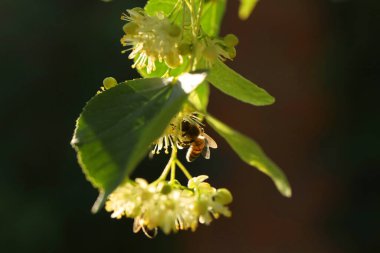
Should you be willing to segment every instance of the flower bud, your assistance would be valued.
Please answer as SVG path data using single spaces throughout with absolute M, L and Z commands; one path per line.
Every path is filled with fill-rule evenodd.
M 111 77 L 108 77 L 103 80 L 103 85 L 105 89 L 109 89 L 117 85 L 117 80 L 115 78 Z
M 123 27 L 123 31 L 126 33 L 124 34 L 131 35 L 135 35 L 138 28 L 138 25 L 134 22 L 130 22 L 126 23 Z
M 208 206 L 209 206 L 207 202 L 208 201 L 202 200 L 200 200 L 196 202 L 196 209 L 198 213 L 199 214 L 203 214 L 208 212 Z
M 233 47 L 231 47 L 227 49 L 228 54 L 231 59 L 235 58 L 236 56 L 236 49 Z
M 226 205 L 231 203 L 233 199 L 232 195 L 229 190 L 228 190 L 225 188 L 220 188 L 222 189 L 218 189 L 214 197 L 216 202 L 217 202 L 223 205 Z
M 172 37 L 177 37 L 181 34 L 181 30 L 179 26 L 178 28 L 178 26 L 174 24 L 170 24 L 166 29 L 167 29 L 167 33 Z
M 172 187 L 168 184 L 167 183 L 163 185 L 161 191 L 162 194 L 166 194 L 165 195 L 170 193 L 172 189 Z
M 165 62 L 167 65 L 169 67 L 173 69 L 177 67 L 181 64 L 181 59 L 178 53 L 177 54 L 175 53 L 169 53 L 169 54 L 165 56 Z
M 223 40 L 224 40 L 225 44 L 229 47 L 233 47 L 237 45 L 239 43 L 239 39 L 233 34 L 229 34 L 225 36 Z
M 200 176 L 191 178 L 188 182 L 188 188 L 193 189 L 199 187 L 199 184 L 208 179 L 208 176 L 204 175 L 202 175 Z

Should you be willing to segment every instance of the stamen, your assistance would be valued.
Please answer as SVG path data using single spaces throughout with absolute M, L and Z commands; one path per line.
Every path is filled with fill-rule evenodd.
M 165 150 L 165 154 L 168 154 L 169 153 L 168 148 L 169 140 L 168 142 L 168 137 L 166 136 L 164 136 L 165 145 L 164 146 Z
M 173 139 L 173 136 L 171 135 L 169 135 L 170 147 L 173 149 L 175 147 L 173 141 L 172 137 Z
M 184 226 L 183 224 L 182 217 L 178 216 L 180 217 L 177 217 L 176 222 L 176 226 L 177 230 L 184 230 Z
M 156 154 L 159 154 L 161 149 L 162 149 L 163 145 L 163 138 L 161 138 L 163 137 L 159 138 L 158 142 L 158 146 Z
M 150 230 L 154 232 L 153 233 L 151 236 L 148 232 L 148 228 L 147 230 L 146 226 L 143 225 L 142 228 L 142 230 L 144 233 L 148 238 L 153 239 L 157 236 L 158 232 L 158 230 L 156 226 L 153 230 Z
M 157 144 L 156 144 L 151 152 L 153 153 L 151 154 L 156 154 L 156 150 L 158 146 Z
M 144 222 L 142 218 L 140 217 L 142 216 L 139 216 L 134 219 L 133 228 L 133 232 L 135 233 L 139 232 L 142 227 Z

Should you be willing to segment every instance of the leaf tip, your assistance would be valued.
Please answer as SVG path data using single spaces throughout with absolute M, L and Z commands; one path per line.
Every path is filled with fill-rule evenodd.
M 247 14 L 244 10 L 240 10 L 239 13 L 239 18 L 242 20 L 247 20 L 249 18 L 250 14 Z
M 239 9 L 239 18 L 242 20 L 247 20 L 250 16 L 252 12 L 256 6 L 259 0 L 241 0 L 241 3 Z
M 266 104 L 267 105 L 271 105 L 275 103 L 276 101 L 275 97 L 272 96 L 268 94 L 268 98 Z
M 283 196 L 289 198 L 293 197 L 292 196 L 292 191 L 290 187 L 287 187 L 287 189 L 285 189 L 282 193 Z
M 268 92 L 261 88 L 264 93 L 265 97 L 264 99 L 263 97 L 260 101 L 250 102 L 247 103 L 257 106 L 266 106 L 273 105 L 276 101 L 275 97 L 274 97 L 268 93 Z
M 292 196 L 292 190 L 289 184 L 285 178 L 285 182 L 283 181 L 278 181 L 276 182 L 276 186 L 279 191 L 281 194 L 282 195 L 287 198 L 291 198 Z

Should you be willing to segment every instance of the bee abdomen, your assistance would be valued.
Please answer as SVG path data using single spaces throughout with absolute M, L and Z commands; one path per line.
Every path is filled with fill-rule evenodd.
M 194 140 L 188 150 L 186 157 L 187 161 L 190 162 L 194 161 L 202 152 L 202 151 L 205 146 L 205 138 L 202 136 L 200 136 Z

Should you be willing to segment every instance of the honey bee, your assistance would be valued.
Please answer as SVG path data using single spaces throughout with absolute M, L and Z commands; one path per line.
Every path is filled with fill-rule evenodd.
M 202 154 L 205 159 L 210 159 L 210 148 L 217 149 L 217 144 L 211 137 L 206 134 L 198 121 L 190 118 L 190 120 L 183 120 L 181 124 L 182 137 L 180 141 L 179 140 L 179 145 L 184 148 L 189 148 L 186 155 L 186 159 L 189 163 L 193 161 Z

